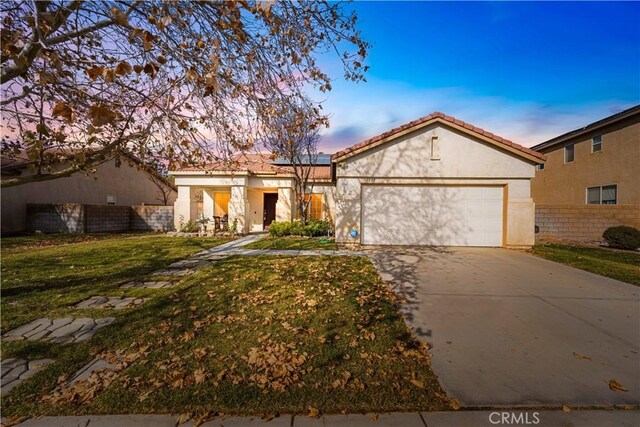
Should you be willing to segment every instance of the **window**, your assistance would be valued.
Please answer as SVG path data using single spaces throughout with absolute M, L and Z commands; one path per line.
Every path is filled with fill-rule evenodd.
M 214 195 L 214 216 L 218 216 L 222 217 L 223 216 L 228 215 L 228 206 L 230 198 L 230 193 L 215 192 Z
M 312 194 L 311 201 L 309 208 L 310 219 L 318 219 L 318 220 L 322 219 L 322 194 Z
M 601 135 L 597 135 L 592 138 L 591 151 L 593 153 L 598 152 L 602 150 L 602 137 Z
M 536 170 L 544 170 L 545 168 L 545 164 L 543 163 L 544 164 L 540 164 L 536 165 Z
M 315 219 L 319 220 L 323 219 L 322 211 L 323 203 L 322 199 L 324 194 L 312 194 L 305 196 L 305 200 L 309 200 L 309 197 L 311 197 L 311 201 L 308 207 L 307 212 L 307 219 Z M 300 211 L 297 214 L 297 219 L 300 219 Z
M 608 205 L 613 204 L 613 205 L 617 204 L 617 185 L 609 185 L 603 186 L 591 187 L 587 188 L 587 204 L 606 204 Z
M 106 198 L 106 204 L 109 205 L 115 205 L 116 203 L 116 196 L 114 195 L 108 194 Z
M 574 144 L 569 144 L 564 147 L 564 162 L 566 163 L 570 163 L 574 161 Z
M 603 186 L 602 189 L 601 194 L 602 192 L 601 203 L 604 204 L 617 204 L 617 185 L 610 185 L 608 186 Z

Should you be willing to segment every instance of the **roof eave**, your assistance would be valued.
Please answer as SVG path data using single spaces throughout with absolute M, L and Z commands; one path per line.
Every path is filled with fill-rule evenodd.
M 542 163 L 546 161 L 546 157 L 543 153 L 531 154 L 514 147 L 511 143 L 503 142 L 499 142 L 489 137 L 471 130 L 462 125 L 456 123 L 436 116 L 415 125 L 407 128 L 381 139 L 351 151 L 345 150 L 344 154 L 338 156 L 332 157 L 332 162 L 337 163 L 366 151 L 423 128 L 437 122 L 458 130 L 469 135 L 473 136 L 500 148 L 538 164 Z
M 585 134 L 619 122 L 640 114 L 640 105 L 631 108 L 616 115 L 602 119 L 587 125 L 581 128 L 570 131 L 546 141 L 531 147 L 532 150 L 537 150 L 537 151 L 553 147 Z

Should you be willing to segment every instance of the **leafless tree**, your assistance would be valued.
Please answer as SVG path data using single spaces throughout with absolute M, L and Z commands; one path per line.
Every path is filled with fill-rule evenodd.
M 317 56 L 333 51 L 343 64 L 346 80 L 362 81 L 367 67 L 363 63 L 369 47 L 356 28 L 357 18 L 341 2 L 243 1 L 159 1 L 114 0 L 108 1 L 55 0 L 48 1 L 17 0 L 0 2 L 0 17 L 2 21 L 0 67 L 2 127 L 2 155 L 12 157 L 27 156 L 33 173 L 2 180 L 2 187 L 63 177 L 78 172 L 89 173 L 114 150 L 125 150 L 142 159 L 164 161 L 171 167 L 209 163 L 250 149 L 263 138 L 267 123 L 288 104 L 297 103 L 309 87 L 325 92 L 331 90 L 330 78 L 317 63 Z M 59 168 L 62 158 L 72 160 L 68 167 Z M 316 110 L 316 120 L 327 120 Z
M 148 178 L 157 188 L 160 194 L 156 199 L 160 202 L 165 206 L 169 205 L 170 196 L 174 190 L 168 183 L 168 177 L 165 177 L 166 168 L 160 166 L 154 167 L 149 165 L 148 174 Z
M 315 179 L 318 142 L 320 138 L 319 132 L 324 123 L 319 117 L 319 107 L 308 100 L 303 99 L 297 105 L 288 105 L 286 110 L 281 110 L 271 122 L 268 135 L 264 140 L 264 147 L 276 157 L 284 159 L 292 169 L 295 195 L 295 206 L 303 224 L 307 223 Z

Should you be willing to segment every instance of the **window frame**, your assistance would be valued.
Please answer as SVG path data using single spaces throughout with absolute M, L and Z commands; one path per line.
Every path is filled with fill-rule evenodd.
M 305 195 L 305 199 L 310 198 L 309 204 L 307 210 L 307 220 L 313 219 L 316 220 L 323 220 L 325 216 L 325 212 L 324 193 L 309 193 Z M 318 200 L 320 212 L 319 219 L 312 215 L 313 205 L 313 201 L 315 197 Z M 296 214 L 296 219 L 299 220 L 301 219 L 301 212 L 297 211 Z
M 564 164 L 574 163 L 575 159 L 575 143 L 571 143 L 564 146 L 563 152 L 564 156 Z M 568 154 L 568 147 L 571 147 L 572 158 L 571 160 L 567 160 Z
M 585 191 L 585 204 L 590 205 L 617 205 L 618 195 L 618 184 L 606 184 L 603 185 L 587 187 Z M 613 187 L 615 194 L 615 199 L 613 199 L 613 203 L 603 203 L 603 189 L 607 187 Z M 598 203 L 589 203 L 589 189 L 598 189 L 599 198 L 598 199 Z
M 591 142 L 591 154 L 597 153 L 602 151 L 602 135 L 596 135 L 592 137 Z M 597 150 L 593 149 L 596 145 L 600 148 Z M 600 139 L 599 140 L 596 144 L 596 138 Z
M 545 163 L 541 163 L 536 165 L 536 171 L 544 171 L 545 169 Z
M 117 205 L 117 196 L 114 194 L 107 194 L 106 199 L 106 205 L 110 206 L 114 206 Z M 113 201 L 111 202 L 110 203 L 110 199 L 111 197 Z

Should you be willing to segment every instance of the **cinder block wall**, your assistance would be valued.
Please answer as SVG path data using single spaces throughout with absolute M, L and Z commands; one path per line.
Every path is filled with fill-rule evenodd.
M 130 218 L 131 206 L 97 205 L 85 205 L 86 217 L 86 223 L 85 232 L 90 233 L 103 233 L 129 231 L 130 227 Z
M 536 235 L 536 241 L 547 241 L 558 240 L 572 242 L 603 242 L 602 234 L 608 227 L 624 225 L 640 228 L 640 206 L 622 205 L 586 205 L 582 206 L 568 205 L 540 205 L 536 204 L 535 223 L 538 229 Z
M 39 231 L 46 233 L 103 233 L 129 231 L 168 231 L 173 229 L 173 206 L 150 206 L 144 205 L 132 206 L 94 205 L 70 204 L 27 204 L 27 230 L 31 232 Z
M 85 226 L 85 212 L 84 205 L 78 204 L 26 204 L 27 220 L 27 231 L 34 232 L 38 230 L 51 233 L 80 233 L 84 232 Z
M 140 206 L 132 206 L 131 208 L 130 229 L 137 231 L 169 231 L 174 229 L 174 206 L 148 206 L 142 205 Z

